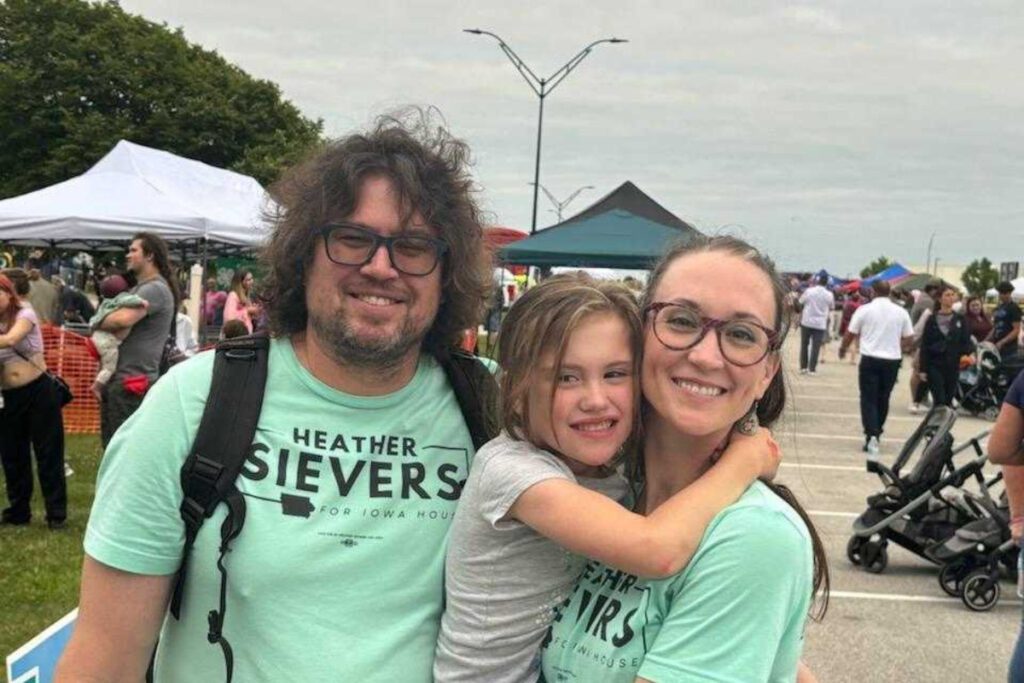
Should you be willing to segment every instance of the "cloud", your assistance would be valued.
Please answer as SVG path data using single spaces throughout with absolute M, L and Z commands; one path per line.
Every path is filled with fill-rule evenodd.
M 936 232 L 933 254 L 950 264 L 981 256 L 1024 259 L 1021 198 L 1024 96 L 1015 79 L 1024 64 L 1024 17 L 1015 2 L 936 3 L 919 0 L 899 2 L 755 4 L 743 2 L 692 3 L 640 0 L 627 6 L 609 1 L 526 3 L 376 2 L 354 11 L 347 3 L 249 1 L 241 17 L 237 6 L 205 0 L 121 0 L 124 9 L 183 28 L 189 39 L 216 50 L 257 77 L 272 79 L 309 116 L 324 118 L 328 133 L 340 134 L 366 124 L 379 111 L 412 102 L 439 106 L 453 130 L 471 142 L 477 161 L 474 171 L 497 223 L 529 227 L 539 101 L 490 37 L 464 34 L 462 28 L 478 27 L 499 33 L 539 75 L 549 75 L 590 41 L 616 34 L 630 43 L 598 46 L 545 101 L 541 181 L 559 198 L 588 183 L 598 189 L 582 194 L 577 210 L 629 178 L 681 217 L 707 226 L 740 225 L 787 266 L 853 272 L 881 253 L 907 261 L 923 261 L 922 246 Z

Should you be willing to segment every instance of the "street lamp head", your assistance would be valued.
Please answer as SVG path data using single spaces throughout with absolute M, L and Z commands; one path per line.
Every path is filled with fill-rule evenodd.
M 479 29 L 463 29 L 464 32 L 479 35 L 483 33 L 483 31 Z
M 625 43 L 629 42 L 628 39 L 624 39 L 616 38 L 612 38 L 607 41 L 614 44 L 619 43 Z

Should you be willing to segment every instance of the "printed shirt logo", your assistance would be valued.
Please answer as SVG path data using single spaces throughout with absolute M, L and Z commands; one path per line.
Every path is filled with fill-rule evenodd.
M 415 437 L 391 434 L 356 435 L 294 427 L 288 443 L 275 447 L 259 441 L 252 444 L 241 472 L 240 491 L 250 501 L 278 506 L 283 516 L 306 519 L 324 517 L 347 521 L 384 520 L 450 521 L 455 503 L 460 497 L 468 474 L 470 454 L 466 447 L 422 443 Z M 357 524 L 346 532 L 347 524 L 332 530 L 318 530 L 319 536 L 338 537 L 342 548 L 355 548 L 362 542 L 383 539 L 377 534 L 355 533 Z

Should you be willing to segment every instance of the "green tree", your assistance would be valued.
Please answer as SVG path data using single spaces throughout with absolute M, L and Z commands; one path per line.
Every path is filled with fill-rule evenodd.
M 0 5 L 0 197 L 12 196 L 43 187 L 82 173 L 122 138 L 251 175 L 266 184 L 274 180 L 281 170 L 321 141 L 322 122 L 305 119 L 294 105 L 283 99 L 277 84 L 253 78 L 215 53 L 189 43 L 181 32 L 124 12 L 114 0 L 94 4 L 83 0 L 1 0 Z
M 887 256 L 880 256 L 860 271 L 860 277 L 865 278 L 873 275 L 893 265 L 893 263 Z
M 973 296 L 984 296 L 985 292 L 999 283 L 999 273 L 987 258 L 983 258 L 971 262 L 962 273 L 961 279 L 969 294 Z

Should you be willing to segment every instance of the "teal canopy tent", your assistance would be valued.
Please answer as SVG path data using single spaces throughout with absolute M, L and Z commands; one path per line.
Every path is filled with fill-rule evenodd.
M 561 223 L 538 232 L 530 237 L 505 247 L 499 251 L 499 260 L 506 264 L 644 269 L 650 268 L 671 244 L 681 240 L 688 241 L 701 234 L 696 229 L 661 206 L 628 180 L 612 192 L 585 210 Z

